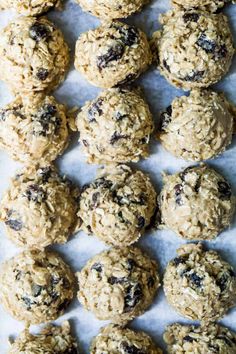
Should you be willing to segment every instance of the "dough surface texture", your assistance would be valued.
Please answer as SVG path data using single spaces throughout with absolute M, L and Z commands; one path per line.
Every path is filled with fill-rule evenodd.
M 156 211 L 156 193 L 150 181 L 149 177 L 140 171 L 134 171 L 129 167 L 125 165 L 119 165 L 117 166 L 112 166 L 101 169 L 95 181 L 83 187 L 80 197 L 78 216 L 81 221 L 81 229 L 89 234 L 93 234 L 109 245 L 124 247 L 130 245 L 139 239 L 139 238 L 145 231 Z
M 236 278 L 235 273 L 231 265 L 222 259 L 216 251 L 204 251 L 201 244 L 186 244 L 177 250 L 178 256 L 169 262 L 166 269 L 163 282 L 164 286 L 164 291 L 168 301 L 178 313 L 192 320 L 199 320 L 206 323 L 223 317 L 231 307 L 236 306 Z
M 19 13 L 28 16 L 36 16 L 46 12 L 52 8 L 55 7 L 59 7 L 61 3 L 61 0 L 0 0 L 0 9 L 8 9 L 12 8 L 18 12 Z
M 67 119 L 65 107 L 57 102 L 54 97 L 50 96 L 43 97 L 40 95 L 26 96 L 22 97 L 18 96 L 15 100 L 4 107 L 0 109 L 0 147 L 6 150 L 13 159 L 20 161 L 26 164 L 36 164 L 39 160 L 41 164 L 53 161 L 63 152 L 67 145 L 68 135 Z
M 148 145 L 153 128 L 152 116 L 147 104 L 142 97 L 135 92 L 122 89 L 111 89 L 101 93 L 96 99 L 85 104 L 77 118 L 77 127 L 80 134 L 80 141 L 89 163 L 103 164 L 114 163 L 136 162 L 142 157 L 148 157 L 149 153 L 148 149 Z
M 77 204 L 76 199 L 78 192 L 71 184 L 71 182 L 59 176 L 53 165 L 41 168 L 30 167 L 23 170 L 12 179 L 9 189 L 4 194 L 0 204 L 0 218 L 5 224 L 8 237 L 17 245 L 21 247 L 42 248 L 54 243 L 65 243 L 74 230 L 76 223 Z
M 175 156 L 191 161 L 203 161 L 215 157 L 224 151 L 231 142 L 234 128 L 235 110 L 233 106 L 227 101 L 223 94 L 219 94 L 213 91 L 194 89 L 189 96 L 183 96 L 175 98 L 171 105 L 161 114 L 160 131 L 158 137 L 164 147 Z
M 141 354 L 162 354 L 162 350 L 156 347 L 155 343 L 152 340 L 146 333 L 139 331 L 133 331 L 133 330 L 115 325 L 110 325 L 101 329 L 97 337 L 95 337 L 92 343 L 90 351 L 91 354 L 104 354 L 102 353 L 117 354 L 134 353 Z
M 93 312 L 98 319 L 103 320 L 110 320 L 114 323 L 119 324 L 124 324 L 143 313 L 151 304 L 153 300 L 160 283 L 156 262 L 147 257 L 140 249 L 133 247 L 127 248 L 112 248 L 101 253 L 90 259 L 83 269 L 78 275 L 79 287 L 78 298 L 82 305 L 88 310 Z
M 137 78 L 141 73 L 145 71 L 152 60 L 152 54 L 145 34 L 137 28 L 118 21 L 104 22 L 100 27 L 82 34 L 79 38 L 76 44 L 75 57 L 75 68 L 82 74 L 83 74 L 90 83 L 103 88 L 110 88 L 130 82 Z
M 47 251 L 40 251 L 33 250 L 26 251 L 8 260 L 1 265 L 0 272 L 0 301 L 7 312 L 8 312 L 16 319 L 31 324 L 37 324 L 57 319 L 65 310 L 72 300 L 74 293 L 74 276 L 68 265 L 55 253 Z
M 83 0 L 76 0 L 86 12 L 87 11 L 96 16 L 102 19 L 109 20 L 123 18 L 125 18 L 138 11 L 149 1 L 147 0 L 89 0 L 91 1 Z
M 207 11 L 215 12 L 227 4 L 231 2 L 230 0 L 184 0 L 172 0 L 173 7 L 174 6 L 176 6 L 181 8 L 182 9 L 189 9 L 196 8 Z
M 235 198 L 232 194 L 231 188 L 228 182 L 217 172 L 204 164 L 197 166 L 191 166 L 179 173 L 164 176 L 164 186 L 159 197 L 159 204 L 161 215 L 161 223 L 164 227 L 168 227 L 182 237 L 188 239 L 210 240 L 214 238 L 230 225 L 235 209 Z
M 154 56 L 158 56 L 158 65 L 161 73 L 169 82 L 177 87 L 187 90 L 198 87 L 207 87 L 219 81 L 228 71 L 230 67 L 234 53 L 233 40 L 226 15 L 220 14 L 216 14 L 195 10 L 184 11 L 172 10 L 161 16 L 160 21 L 163 26 L 162 30 L 154 33 L 152 41 Z
M 7 354 L 75 354 L 79 353 L 77 347 L 76 341 L 72 336 L 70 332 L 70 325 L 68 321 L 64 321 L 61 326 L 48 325 L 41 331 L 39 335 L 34 335 L 30 333 L 26 328 L 14 342 Z
M 236 354 L 236 335 L 227 328 L 216 324 L 211 324 L 205 327 L 188 326 L 186 325 L 174 324 L 169 326 L 168 326 L 164 334 L 164 339 L 167 344 L 169 354 L 191 354 L 195 353 L 204 354 L 211 354 L 215 353 L 224 354 Z
M 63 81 L 69 65 L 69 50 L 67 45 L 64 40 L 62 33 L 48 20 L 44 17 L 39 18 L 31 17 L 19 17 L 6 26 L 0 33 L 0 79 L 7 83 L 13 92 L 22 94 L 27 92 L 28 94 L 45 91 L 48 92 L 54 89 Z

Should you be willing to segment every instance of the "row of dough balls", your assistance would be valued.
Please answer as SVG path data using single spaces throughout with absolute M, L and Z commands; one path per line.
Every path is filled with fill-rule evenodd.
M 63 105 L 58 103 L 52 96 L 45 96 L 40 94 L 19 96 L 12 102 L 0 109 L 0 147 L 6 150 L 12 158 L 20 161 L 27 165 L 40 161 L 41 165 L 55 160 L 67 147 L 70 129 L 79 131 L 80 135 L 79 141 L 89 163 L 103 164 L 136 162 L 141 158 L 146 158 L 149 154 L 149 146 L 150 138 L 154 130 L 154 125 L 151 112 L 147 104 L 140 94 L 138 89 L 132 91 L 124 88 L 104 90 L 98 97 L 91 101 L 86 103 L 77 116 L 76 120 L 72 119 Z M 223 95 L 209 90 L 195 89 L 189 95 L 175 98 L 171 105 L 160 115 L 160 122 L 156 136 L 165 148 L 174 155 L 190 161 L 201 161 L 215 157 L 224 151 L 231 143 L 234 130 L 236 111 L 235 107 L 231 105 Z
M 113 248 L 106 250 L 90 259 L 81 271 L 77 273 L 78 285 L 77 297 L 86 310 L 90 311 L 100 320 L 110 320 L 113 324 L 124 325 L 144 313 L 153 302 L 161 283 L 156 261 L 150 258 L 137 247 Z M 57 254 L 50 251 L 42 251 L 30 250 L 22 253 L 4 262 L 0 269 L 0 301 L 6 311 L 10 313 L 14 318 L 27 324 L 38 324 L 56 319 L 64 313 L 72 301 L 77 287 L 75 277 L 69 266 Z M 169 262 L 164 273 L 163 286 L 167 301 L 180 315 L 192 320 L 199 320 L 204 324 L 208 324 L 222 318 L 230 309 L 236 305 L 236 277 L 233 267 L 220 256 L 216 251 L 204 250 L 202 245 L 189 243 L 177 250 L 177 256 Z
M 150 227 L 169 228 L 185 239 L 210 240 L 214 238 L 230 225 L 235 209 L 235 197 L 232 193 L 230 185 L 222 175 L 206 165 L 189 167 L 182 171 L 173 175 L 164 175 L 164 185 L 158 197 L 156 192 L 148 176 L 139 170 L 133 170 L 126 165 L 110 165 L 112 166 L 100 169 L 96 179 L 83 187 L 80 191 L 66 179 L 59 176 L 54 166 L 49 166 L 42 168 L 26 168 L 13 178 L 10 186 L 3 196 L 0 205 L 0 219 L 5 225 L 8 237 L 19 247 L 42 248 L 55 243 L 65 243 L 71 234 L 81 230 L 92 236 L 96 236 L 108 245 L 123 247 L 134 244 Z
M 212 349 L 216 352 L 224 354 L 234 354 L 236 350 L 236 335 L 227 328 L 216 324 L 212 324 L 205 327 L 189 326 L 176 323 L 167 327 L 164 333 L 163 337 L 167 345 L 168 354 L 182 354 L 203 353 L 210 353 Z M 90 349 L 90 354 L 100 354 L 104 353 L 115 354 L 163 354 L 162 350 L 158 348 L 149 335 L 143 332 L 132 330 L 128 328 L 115 325 L 109 325 L 106 327 L 102 328 L 99 334 L 93 339 Z M 70 327 L 67 321 L 58 327 L 49 325 L 43 329 L 39 335 L 31 335 L 28 329 L 22 332 L 12 345 L 8 354 L 17 354 L 20 352 L 27 354 L 45 353 L 52 354 L 77 354 L 78 350 L 76 342 L 70 333 Z
M 118 21 L 104 22 L 100 27 L 82 34 L 76 43 L 75 58 L 75 68 L 93 84 L 105 88 L 110 88 L 127 83 L 136 79 L 153 62 L 153 53 L 162 74 L 173 84 L 186 90 L 194 88 L 207 87 L 219 81 L 227 72 L 231 64 L 234 52 L 233 41 L 227 19 L 223 14 L 213 14 L 196 10 L 182 11 L 173 10 L 162 16 L 163 29 L 155 33 L 151 42 L 152 52 L 145 34 L 137 28 Z M 63 81 L 69 65 L 69 49 L 63 38 L 62 34 L 47 18 L 21 17 L 12 22 L 0 32 L 0 79 L 6 82 L 15 93 L 48 92 L 54 89 Z
M 139 11 L 143 6 L 149 2 L 149 0 L 94 0 L 90 1 L 86 0 L 76 0 L 82 7 L 85 10 L 102 19 L 108 19 L 123 18 L 127 17 L 135 12 Z M 42 14 L 54 7 L 60 7 L 62 0 L 40 0 L 36 1 L 30 0 L 0 0 L 0 8 L 6 9 L 13 8 L 21 14 L 33 16 Z M 188 9 L 195 8 L 199 8 L 203 10 L 211 11 L 215 12 L 220 8 L 229 3 L 229 0 L 214 0 L 216 1 L 208 0 L 172 0 L 172 5 L 182 8 Z

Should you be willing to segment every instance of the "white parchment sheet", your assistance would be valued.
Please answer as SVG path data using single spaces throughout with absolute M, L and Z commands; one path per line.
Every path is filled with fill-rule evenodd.
M 83 12 L 73 0 L 69 0 L 65 4 L 63 12 L 51 11 L 48 16 L 59 26 L 71 48 L 71 54 L 72 60 L 71 69 L 64 84 L 55 93 L 57 99 L 70 106 L 82 106 L 86 100 L 95 98 L 99 90 L 91 85 L 78 73 L 74 70 L 73 63 L 74 48 L 76 39 L 81 33 L 99 25 L 99 20 L 90 15 Z M 180 316 L 167 304 L 162 290 L 160 290 L 153 304 L 146 313 L 132 322 L 131 327 L 147 331 L 164 350 L 165 348 L 162 338 L 165 325 L 178 321 L 185 323 L 190 322 Z M 139 81 L 142 85 L 156 121 L 160 110 L 169 105 L 174 97 L 184 93 L 170 86 L 155 68 L 151 68 Z M 96 319 L 93 315 L 82 308 L 78 301 L 75 299 L 64 316 L 58 319 L 55 323 L 60 323 L 65 319 L 71 319 L 74 331 L 79 341 L 82 353 L 89 353 L 89 347 L 92 337 L 97 335 L 100 327 L 106 323 Z M 139 242 L 140 246 L 159 262 L 161 274 L 169 260 L 175 257 L 176 248 L 185 242 L 169 230 L 148 232 Z M 100 241 L 81 232 L 64 245 L 54 247 L 72 267 L 74 271 L 80 270 L 89 258 L 106 248 Z M 66 174 L 81 186 L 94 178 L 98 166 L 86 164 L 77 141 L 78 136 L 75 134 L 72 142 L 63 157 L 59 159 L 58 164 L 61 172 Z M 161 173 L 163 170 L 172 173 L 190 164 L 175 158 L 165 151 L 157 142 L 153 141 L 150 158 L 137 164 L 139 168 L 149 173 L 154 184 L 159 192 L 162 182 Z M 159 14 L 165 12 L 170 8 L 169 0 L 155 0 L 140 13 L 130 17 L 127 21 L 140 27 L 149 35 L 160 26 L 157 21 Z M 225 231 L 214 241 L 205 244 L 211 248 L 219 250 L 223 257 L 236 267 L 236 234 L 235 221 L 230 229 Z M 236 166 L 235 162 L 236 146 L 236 139 L 223 155 L 209 162 L 213 166 L 229 179 L 236 194 Z M 7 353 L 9 336 L 18 334 L 23 328 L 23 324 L 11 318 L 0 306 L 0 354 Z M 0 151 L 0 197 L 8 186 L 10 178 L 20 166 L 9 158 L 5 152 Z M 221 83 L 216 86 L 216 90 L 224 90 L 229 98 L 236 104 L 236 59 L 230 72 Z M 0 263 L 20 251 L 6 237 L 3 225 L 0 225 Z M 227 7 L 225 11 L 229 17 L 232 30 L 236 38 L 236 5 Z M 228 326 L 236 331 L 236 308 L 222 319 L 222 324 Z M 11 100 L 11 96 L 5 85 L 0 82 L 0 107 Z M 4 27 L 17 14 L 12 11 L 0 12 L 0 28 Z M 33 326 L 32 331 L 38 332 L 38 327 Z

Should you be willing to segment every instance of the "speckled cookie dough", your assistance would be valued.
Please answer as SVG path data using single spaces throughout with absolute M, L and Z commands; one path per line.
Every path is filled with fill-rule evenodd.
M 140 10 L 144 5 L 148 3 L 149 0 L 93 0 L 76 0 L 86 12 L 87 11 L 94 15 L 102 19 L 109 20 L 121 18 L 125 18 L 134 13 Z
M 195 320 L 199 320 L 205 322 L 216 320 L 224 316 L 230 308 L 236 305 L 236 277 L 232 266 L 221 258 L 217 252 L 213 251 L 204 251 L 201 244 L 186 244 L 177 250 L 178 256 L 168 263 L 164 276 L 164 292 L 170 305 L 172 305 L 177 312 L 190 319 Z
M 56 319 L 63 314 L 65 310 L 70 303 L 73 297 L 75 288 L 74 281 L 74 276 L 68 265 L 56 254 L 51 252 L 31 250 L 32 251 L 26 251 L 18 255 L 3 263 L 0 268 L 0 301 L 7 312 L 19 321 L 23 321 L 29 324 L 37 324 Z
M 78 190 L 71 185 L 71 182 L 59 176 L 53 165 L 41 168 L 30 167 L 24 170 L 13 178 L 9 188 L 4 194 L 0 204 L 0 218 L 5 224 L 8 237 L 17 245 L 23 247 L 43 248 L 50 244 L 57 243 L 65 243 L 73 231 L 76 226 L 76 214 L 78 209 L 76 199 L 78 195 Z
M 162 354 L 162 350 L 156 347 L 155 343 L 152 340 L 146 333 L 138 331 L 133 331 L 133 330 L 115 325 L 110 325 L 103 328 L 98 335 L 98 336 L 94 338 L 90 350 L 90 354 L 102 354 L 106 353 L 113 354 L 126 354 L 130 353 L 135 354 Z
M 141 30 L 132 26 L 116 21 L 104 23 L 95 30 L 91 30 L 81 35 L 76 43 L 75 58 L 75 66 L 78 71 L 86 77 L 88 81 L 97 86 L 105 88 L 109 88 L 127 83 L 137 78 L 147 67 L 152 62 L 152 56 L 146 36 Z
M 223 94 L 219 94 L 212 91 L 195 89 L 187 96 L 177 97 L 167 109 L 161 114 L 160 121 L 160 128 L 158 133 L 158 137 L 164 147 L 175 156 L 191 161 L 200 161 L 209 159 L 215 157 L 224 151 L 231 142 L 234 128 L 234 120 L 236 116 L 236 110 L 226 99 Z
M 14 342 L 7 354 L 79 354 L 76 341 L 72 336 L 70 332 L 70 325 L 68 321 L 64 321 L 61 326 L 48 325 L 41 331 L 39 335 L 34 335 L 29 332 L 29 329 L 25 329 L 20 335 Z
M 34 96 L 31 95 L 22 97 L 18 96 L 15 100 L 4 107 L 0 111 L 0 147 L 6 150 L 14 160 L 18 160 L 26 164 L 36 164 L 39 160 L 41 164 L 55 160 L 58 155 L 62 154 L 67 145 L 68 135 L 67 119 L 65 107 L 57 102 L 52 96 L 48 96 L 44 97 L 38 94 Z
M 174 324 L 167 327 L 164 335 L 164 339 L 168 346 L 168 354 L 191 354 L 195 353 L 202 354 L 211 354 L 215 353 L 224 354 L 236 354 L 236 335 L 227 328 L 216 324 L 211 324 L 204 327 L 191 326 L 176 324 Z
M 114 323 L 119 324 L 124 324 L 131 320 L 135 317 L 141 315 L 151 304 L 153 300 L 160 283 L 156 262 L 145 255 L 140 249 L 133 247 L 127 248 L 112 248 L 101 253 L 90 259 L 86 265 L 78 275 L 79 287 L 78 298 L 82 305 L 88 310 L 92 311 L 99 320 L 110 320 Z
M 215 12 L 220 8 L 221 8 L 225 5 L 231 2 L 231 0 L 172 0 L 173 7 L 174 5 L 183 9 L 191 9 L 196 8 L 213 12 Z
M 44 13 L 50 9 L 54 7 L 59 7 L 61 2 L 60 0 L 9 0 L 0 0 L 0 9 L 8 9 L 12 8 L 16 10 L 18 13 L 29 16 L 35 16 Z
M 160 17 L 161 24 L 163 25 L 163 29 L 154 33 L 152 43 L 155 56 L 158 56 L 158 64 L 161 74 L 172 84 L 185 90 L 197 87 L 207 87 L 219 81 L 228 71 L 231 64 L 234 51 L 232 35 L 228 23 L 227 17 L 222 14 L 213 14 L 206 12 L 194 10 L 184 11 L 173 10 L 168 12 Z
M 82 109 L 77 118 L 77 127 L 80 133 L 80 141 L 89 163 L 105 164 L 110 163 L 115 163 L 136 162 L 142 157 L 148 157 L 149 154 L 148 145 L 153 128 L 153 122 L 151 113 L 147 104 L 140 95 L 136 92 L 123 89 L 111 89 L 101 93 L 95 100 L 87 103 Z
M 230 185 L 224 178 L 214 170 L 203 164 L 199 166 L 192 166 L 187 168 L 181 172 L 170 176 L 164 174 L 164 186 L 160 194 L 159 200 L 159 204 L 161 212 L 161 221 L 164 226 L 171 229 L 183 238 L 204 240 L 209 239 L 213 239 L 221 232 L 229 226 L 235 209 L 235 198 L 232 194 Z
M 132 171 L 131 168 L 125 165 L 111 166 L 101 170 L 95 181 L 83 187 L 80 199 L 78 216 L 81 221 L 81 229 L 89 234 L 93 234 L 109 245 L 118 246 L 127 246 L 137 241 L 144 232 L 146 227 L 149 226 L 152 217 L 155 213 L 156 209 L 156 193 L 150 181 L 149 177 L 140 171 Z
M 0 79 L 6 82 L 15 93 L 21 93 L 26 92 L 30 93 L 38 91 L 50 91 L 57 87 L 64 79 L 69 63 L 69 50 L 60 31 L 49 21 L 45 18 L 25 17 L 21 17 L 16 19 L 4 28 L 0 33 Z

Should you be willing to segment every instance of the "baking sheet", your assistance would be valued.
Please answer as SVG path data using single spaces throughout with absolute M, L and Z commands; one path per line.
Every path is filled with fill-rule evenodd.
M 166 325 L 178 321 L 185 323 L 191 323 L 177 314 L 167 303 L 162 290 L 160 290 L 151 308 L 143 315 L 133 321 L 131 327 L 147 331 L 163 349 L 165 348 L 162 338 L 163 331 Z M 62 30 L 71 49 L 73 59 L 75 41 L 81 33 L 99 25 L 99 20 L 92 16 L 83 12 L 77 4 L 70 0 L 65 3 L 65 9 L 61 12 L 52 11 L 48 15 Z M 182 91 L 171 87 L 155 68 L 151 68 L 139 81 L 145 92 L 156 122 L 158 111 L 169 105 L 175 96 L 183 95 Z M 60 317 L 56 323 L 60 323 L 65 319 L 71 319 L 73 330 L 79 341 L 82 353 L 89 353 L 89 345 L 92 338 L 106 322 L 97 320 L 92 314 L 83 309 L 79 302 L 75 299 L 64 316 Z M 53 247 L 59 252 L 75 271 L 80 270 L 89 258 L 106 248 L 100 241 L 81 232 L 74 237 L 65 245 Z M 140 241 L 139 245 L 153 257 L 159 261 L 161 274 L 162 274 L 167 262 L 175 256 L 176 248 L 185 242 L 169 230 L 148 232 Z M 74 134 L 71 144 L 63 156 L 57 163 L 61 172 L 66 174 L 81 186 L 90 181 L 95 177 L 97 166 L 86 164 L 77 142 L 78 136 Z M 172 173 L 190 164 L 180 159 L 175 158 L 165 151 L 157 142 L 153 141 L 151 148 L 151 155 L 149 159 L 140 162 L 136 166 L 149 173 L 154 184 L 159 192 L 161 186 L 161 174 L 163 170 Z M 82 106 L 86 100 L 95 98 L 99 90 L 91 85 L 78 73 L 74 70 L 72 58 L 71 70 L 65 82 L 55 93 L 57 99 L 70 106 Z M 160 13 L 164 12 L 171 7 L 167 0 L 155 0 L 139 14 L 131 17 L 126 21 L 140 27 L 149 35 L 159 27 L 157 20 Z M 205 244 L 211 248 L 219 250 L 224 258 L 230 262 L 236 267 L 236 234 L 235 219 L 232 227 L 224 232 L 214 241 Z M 224 174 L 232 184 L 234 192 L 236 192 L 236 168 L 235 163 L 236 139 L 222 156 L 208 163 Z M 11 318 L 0 306 L 0 354 L 7 353 L 9 336 L 16 335 L 23 329 L 23 324 Z M 7 187 L 11 178 L 20 165 L 9 158 L 6 153 L 0 150 L 0 196 Z M 236 59 L 230 72 L 220 84 L 216 85 L 216 90 L 224 90 L 229 98 L 236 104 Z M 0 263 L 20 251 L 6 237 L 3 225 L 0 225 Z M 236 6 L 227 6 L 225 12 L 229 17 L 232 30 L 236 39 Z M 220 322 L 236 331 L 236 309 L 234 309 Z M 4 84 L 0 82 L 0 107 L 10 101 L 12 97 Z M 0 12 L 0 28 L 4 27 L 17 14 L 12 11 Z M 33 326 L 32 331 L 37 332 L 39 327 Z

